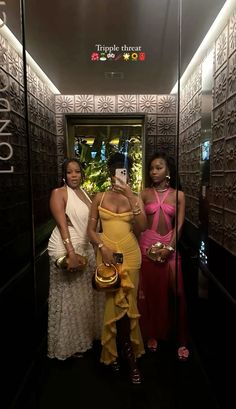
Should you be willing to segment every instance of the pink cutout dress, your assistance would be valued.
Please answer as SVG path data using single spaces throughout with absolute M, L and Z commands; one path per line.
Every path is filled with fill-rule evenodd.
M 142 264 L 140 274 L 138 305 L 139 311 L 141 315 L 140 321 L 140 325 L 144 341 L 154 337 L 157 340 L 169 340 L 172 334 L 177 336 L 177 341 L 179 345 L 186 345 L 188 340 L 187 327 L 186 306 L 180 255 L 177 256 L 177 281 L 175 278 L 176 274 L 175 270 L 176 258 L 176 252 L 171 254 L 164 263 L 155 262 L 149 259 L 146 255 L 146 251 L 149 246 L 159 241 L 165 244 L 169 244 L 173 234 L 173 223 L 175 216 L 175 206 L 165 202 L 171 189 L 169 189 L 160 197 L 155 190 L 156 201 L 145 205 L 145 210 L 148 215 L 153 215 L 153 219 L 151 228 L 142 233 L 139 244 L 141 249 L 142 257 Z M 161 223 L 167 234 L 163 235 L 157 233 L 157 230 Z M 175 306 L 177 306 L 177 320 L 175 321 Z M 174 333 L 175 323 L 177 323 L 177 334 Z M 177 303 L 175 303 L 175 296 L 177 296 Z

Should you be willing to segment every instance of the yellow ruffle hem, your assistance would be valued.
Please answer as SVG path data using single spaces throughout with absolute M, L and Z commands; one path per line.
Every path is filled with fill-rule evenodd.
M 139 319 L 140 315 L 137 308 L 137 301 L 136 301 L 139 276 L 139 272 L 141 260 L 140 250 L 133 232 L 129 232 L 124 238 L 118 242 L 116 242 L 109 240 L 103 232 L 101 235 L 101 239 L 105 245 L 106 245 L 115 252 L 123 253 L 123 264 L 118 266 L 121 279 L 121 286 L 117 291 L 108 293 L 106 295 L 105 309 L 101 341 L 102 345 L 101 361 L 105 364 L 110 364 L 115 361 L 118 355 L 117 349 L 116 338 L 117 331 L 116 326 L 116 321 L 123 317 L 126 313 L 130 320 L 130 338 L 133 348 L 134 353 L 136 358 L 144 354 L 144 348 L 139 325 Z M 102 261 L 101 254 L 98 250 L 97 260 L 98 266 Z

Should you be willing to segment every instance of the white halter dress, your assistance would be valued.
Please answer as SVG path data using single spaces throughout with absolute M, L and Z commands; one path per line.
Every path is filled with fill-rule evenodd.
M 68 196 L 66 208 L 66 214 L 70 220 L 73 226 L 68 226 L 71 240 L 76 252 L 87 256 L 88 262 L 86 269 L 83 272 L 73 273 L 59 269 L 55 265 L 55 260 L 66 253 L 58 227 L 54 228 L 48 243 L 48 252 L 50 259 L 50 278 L 49 301 L 48 324 L 48 356 L 51 358 L 65 359 L 79 352 L 84 352 L 92 347 L 93 340 L 100 338 L 104 306 L 104 295 L 94 291 L 91 284 L 91 278 L 95 268 L 95 259 L 93 247 L 88 241 L 87 232 L 87 227 L 89 211 L 88 207 L 76 194 L 71 188 L 67 186 L 67 192 Z

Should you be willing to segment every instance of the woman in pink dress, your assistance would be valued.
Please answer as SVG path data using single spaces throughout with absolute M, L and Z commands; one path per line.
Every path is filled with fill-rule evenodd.
M 176 253 L 176 242 L 180 235 L 185 217 L 185 196 L 183 192 L 175 189 L 176 182 L 174 161 L 163 152 L 157 152 L 151 158 L 148 165 L 150 183 L 150 187 L 144 189 L 141 194 L 148 220 L 148 229 L 140 235 L 140 245 L 142 256 L 142 264 L 140 280 L 138 305 L 141 315 L 140 324 L 144 341 L 146 341 L 148 349 L 154 352 L 158 347 L 158 341 L 167 340 L 176 334 L 178 360 L 186 360 L 190 354 L 187 347 L 188 339 L 186 305 L 180 255 Z M 148 257 L 149 248 L 156 243 L 149 256 Z

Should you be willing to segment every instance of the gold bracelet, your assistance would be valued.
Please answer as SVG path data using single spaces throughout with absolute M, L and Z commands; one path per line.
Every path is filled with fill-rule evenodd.
M 170 251 L 171 252 L 175 252 L 175 250 L 172 246 L 168 245 L 164 245 L 164 249 L 166 249 Z
M 71 243 L 70 238 L 67 238 L 62 240 L 64 245 Z
M 136 216 L 141 214 L 141 209 L 139 208 L 140 209 L 133 210 L 133 215 Z

